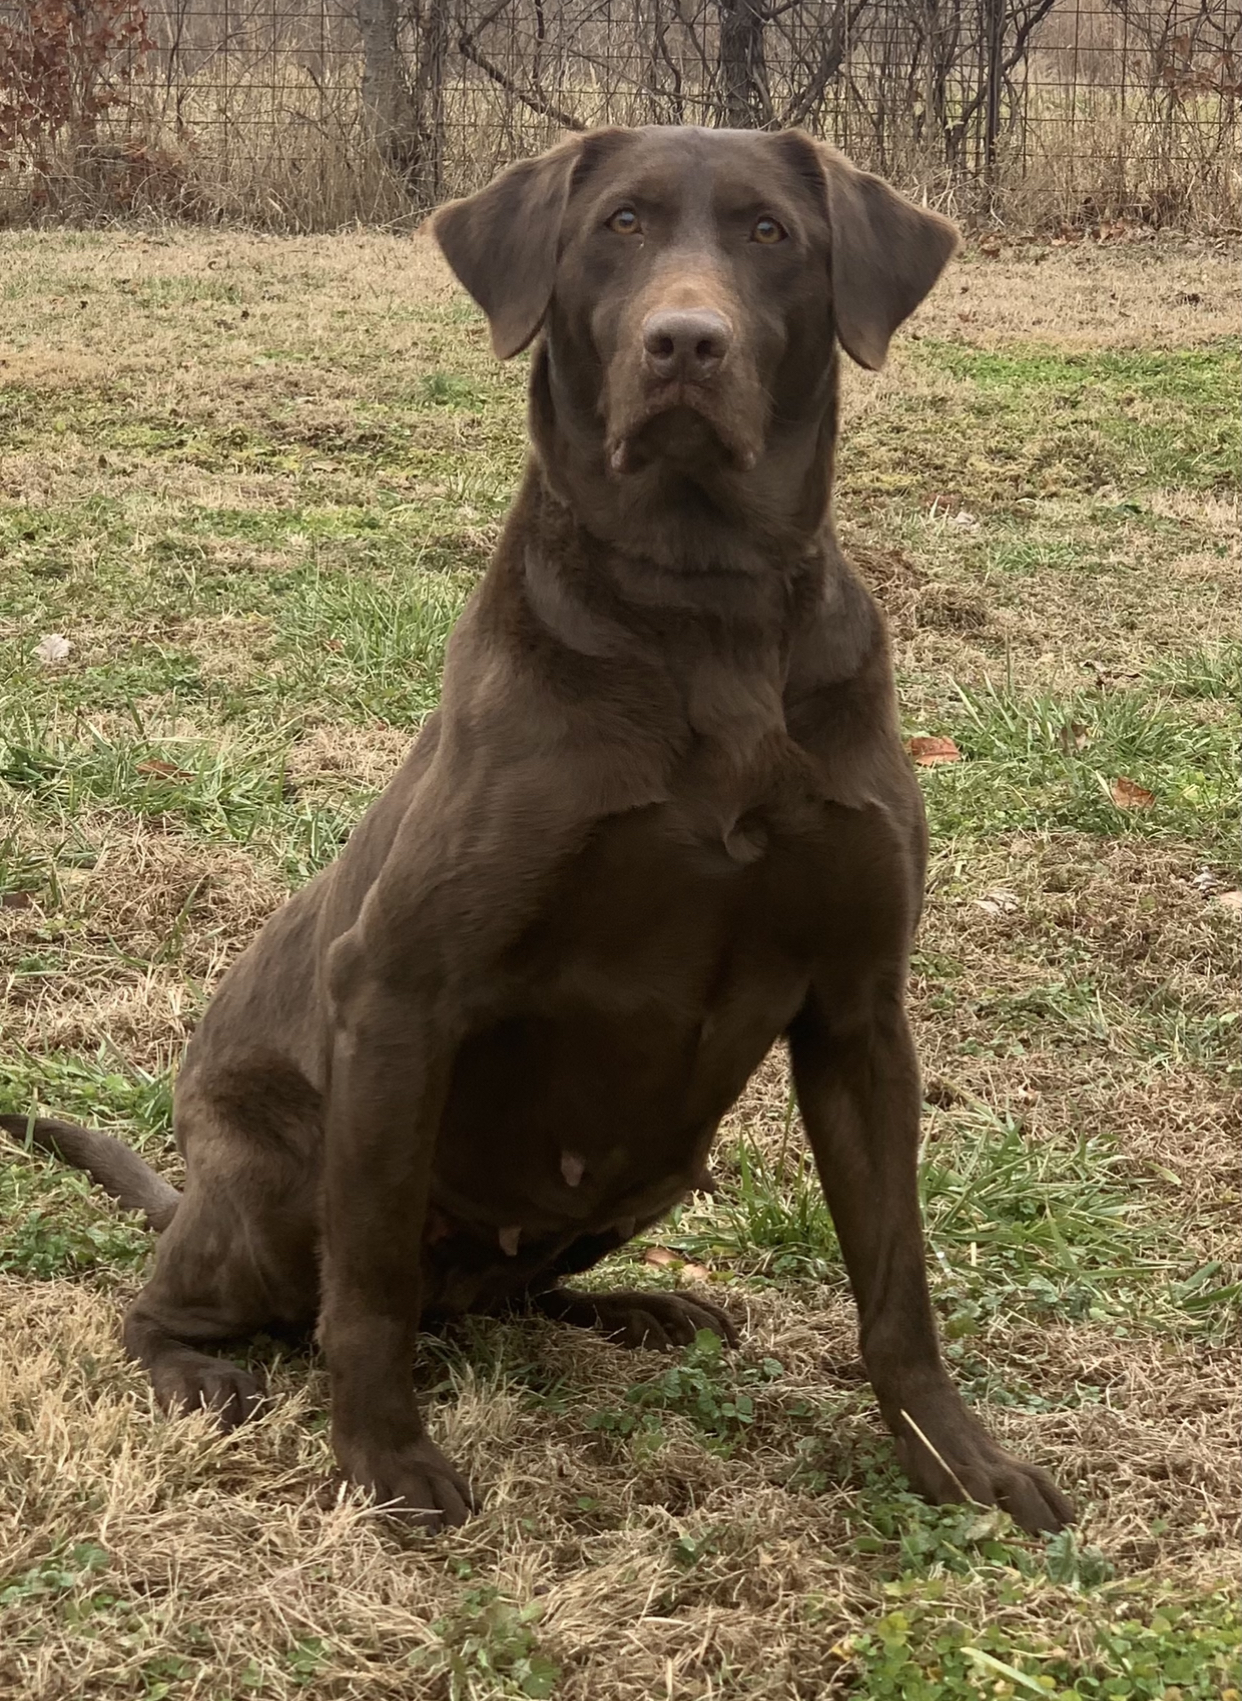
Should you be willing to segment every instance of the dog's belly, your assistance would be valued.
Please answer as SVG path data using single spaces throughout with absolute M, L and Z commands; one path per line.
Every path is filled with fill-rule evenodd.
M 505 967 L 500 1009 L 466 1041 L 457 1057 L 437 1150 L 428 1252 L 431 1292 L 458 1290 L 521 1287 L 579 1247 L 619 1245 L 685 1195 L 700 1173 L 716 1127 L 806 998 L 810 956 L 807 925 L 789 911 L 790 896 L 805 888 L 807 851 L 786 844 L 779 856 L 748 854 L 765 836 L 752 828 L 747 847 L 699 840 L 656 810 L 602 834 L 562 883 L 538 924 L 518 943 Z
M 585 1268 L 659 1218 L 689 1192 L 703 1168 L 717 1125 L 801 1002 L 801 989 L 786 980 L 764 999 L 724 1000 L 694 1022 L 685 1022 L 662 1002 L 620 1013 L 578 1003 L 572 1010 L 509 1018 L 474 1036 L 459 1056 L 438 1147 L 426 1244 L 428 1308 L 447 1312 L 487 1307 L 551 1274 Z

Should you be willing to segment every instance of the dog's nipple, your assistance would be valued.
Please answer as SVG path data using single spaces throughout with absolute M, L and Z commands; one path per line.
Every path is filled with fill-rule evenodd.
M 562 1152 L 560 1163 L 561 1172 L 565 1182 L 570 1188 L 577 1188 L 582 1180 L 586 1167 L 584 1159 L 576 1153 L 567 1150 Z
M 514 1225 L 500 1229 L 498 1236 L 500 1247 L 505 1254 L 511 1257 L 516 1256 L 518 1252 L 521 1233 L 521 1225 Z

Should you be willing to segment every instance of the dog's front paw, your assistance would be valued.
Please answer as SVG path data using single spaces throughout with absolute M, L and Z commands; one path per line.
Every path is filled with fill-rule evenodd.
M 946 1421 L 943 1415 L 926 1411 L 920 1419 L 905 1411 L 897 1440 L 900 1459 L 916 1490 L 935 1504 L 966 1500 L 1005 1509 L 1019 1526 L 1033 1534 L 1056 1532 L 1075 1520 L 1074 1507 L 1044 1470 L 1016 1459 L 999 1446 L 963 1407 Z
M 476 1508 L 476 1501 L 468 1482 L 428 1438 L 423 1437 L 390 1450 L 337 1440 L 336 1451 L 347 1480 L 371 1494 L 380 1505 L 430 1533 L 462 1524 Z

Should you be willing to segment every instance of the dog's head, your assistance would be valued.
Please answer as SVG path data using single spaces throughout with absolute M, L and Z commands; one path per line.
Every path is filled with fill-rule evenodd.
M 893 332 L 929 291 L 957 244 L 955 229 L 801 132 L 767 133 L 654 127 L 590 131 L 507 170 L 483 191 L 443 207 L 434 217 L 433 231 L 456 275 L 489 317 L 494 350 L 501 359 L 518 353 L 544 328 L 553 385 L 584 428 L 593 431 L 610 480 L 671 467 L 691 476 L 714 469 L 743 475 L 759 464 L 780 432 L 822 416 L 829 400 L 834 338 L 864 367 L 882 366 Z

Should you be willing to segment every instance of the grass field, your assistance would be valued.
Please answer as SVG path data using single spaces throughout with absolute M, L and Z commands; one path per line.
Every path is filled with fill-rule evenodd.
M 621 1257 L 626 1284 L 702 1281 L 748 1325 L 741 1353 L 662 1360 L 539 1322 L 480 1323 L 428 1342 L 420 1371 L 438 1439 L 488 1492 L 483 1515 L 443 1540 L 412 1538 L 357 1502 L 320 1503 L 328 1456 L 321 1363 L 259 1343 L 276 1399 L 255 1426 L 221 1439 L 201 1420 L 165 1423 L 118 1347 L 117 1318 L 149 1255 L 149 1238 L 74 1175 L 13 1148 L 0 1155 L 0 1689 L 4 1699 L 564 1696 L 575 1701 L 1012 1696 L 1239 1701 L 1242 1651 L 1236 1590 L 1237 1170 L 1228 1135 L 1237 1081 L 1238 354 L 1235 254 L 1171 240 L 1133 248 L 1025 250 L 959 261 L 877 379 L 851 373 L 839 496 L 842 529 L 890 613 L 907 731 L 954 738 L 963 760 L 923 771 L 934 839 L 930 897 L 912 982 L 928 1104 L 924 1180 L 936 1302 L 957 1379 L 1007 1444 L 1053 1467 L 1083 1511 L 1074 1532 L 1042 1543 L 978 1508 L 929 1509 L 906 1493 L 859 1367 L 843 1271 L 774 1056 L 729 1123 L 716 1163 L 722 1185 L 652 1237 L 697 1270 Z M 0 1109 L 53 1108 L 124 1134 L 175 1177 L 168 1113 L 178 1050 L 222 971 L 282 896 L 330 858 L 435 699 L 444 634 L 488 555 L 522 460 L 524 366 L 495 367 L 480 322 L 422 240 L 94 233 L 0 236 L 0 950 L 4 987 Z

